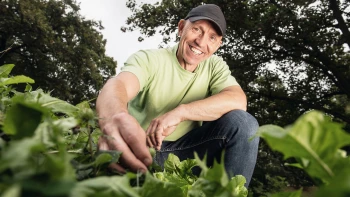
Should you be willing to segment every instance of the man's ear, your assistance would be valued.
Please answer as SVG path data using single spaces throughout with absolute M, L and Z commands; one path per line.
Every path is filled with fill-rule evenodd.
M 183 19 L 181 19 L 178 23 L 178 36 L 181 36 L 184 28 L 185 26 L 186 21 Z

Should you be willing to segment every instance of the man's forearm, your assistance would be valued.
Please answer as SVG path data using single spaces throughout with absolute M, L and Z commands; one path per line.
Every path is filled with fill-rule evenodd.
M 120 112 L 127 112 L 127 99 L 125 87 L 121 86 L 123 85 L 118 85 L 118 80 L 115 78 L 111 78 L 105 85 L 101 91 L 97 99 L 96 104 L 96 109 L 100 119 L 100 121 L 102 121 L 109 118 L 115 114 Z
M 134 74 L 125 72 L 127 73 L 120 73 L 117 77 L 109 79 L 102 89 L 97 99 L 96 104 L 96 109 L 100 119 L 100 122 L 107 119 L 112 117 L 114 115 L 121 113 L 126 113 L 128 112 L 127 108 L 127 104 L 131 99 L 135 97 L 139 89 L 139 85 L 138 80 Z
M 187 120 L 200 121 L 211 121 L 215 120 L 219 118 L 226 113 L 235 109 L 246 110 L 247 100 L 246 102 L 246 97 L 244 93 L 239 86 L 232 86 L 225 89 L 217 94 L 202 100 L 196 101 L 186 104 L 181 105 L 176 109 L 182 117 L 183 121 Z

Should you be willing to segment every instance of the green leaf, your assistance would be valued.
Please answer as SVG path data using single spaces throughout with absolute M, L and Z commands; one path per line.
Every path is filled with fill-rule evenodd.
M 90 105 L 88 101 L 84 101 L 79 103 L 75 106 L 78 107 L 79 109 L 83 109 L 86 108 L 90 109 Z
M 77 185 L 72 191 L 70 196 L 79 197 L 98 197 L 96 196 L 103 197 L 112 197 L 110 196 L 117 197 L 141 197 L 134 188 L 131 187 L 129 183 L 130 179 L 128 175 L 123 175 L 125 176 L 121 176 L 103 177 L 103 176 L 95 178 L 82 181 L 78 183 L 77 184 Z
M 109 163 L 112 159 L 112 156 L 110 154 L 104 153 L 99 155 L 98 155 L 94 163 L 96 167 L 97 166 L 98 166 L 105 163 Z
M 65 180 L 71 180 L 69 181 L 75 180 L 75 171 L 72 165 L 71 166 L 71 161 L 73 158 L 73 156 L 69 154 L 65 151 L 61 151 L 61 152 L 54 154 L 47 154 L 45 158 L 45 163 L 42 167 L 44 172 L 50 173 L 51 179 L 56 180 L 64 179 Z
M 164 171 L 162 172 L 155 173 L 155 176 L 164 181 L 172 182 L 176 184 L 180 187 L 182 187 L 186 185 L 192 185 L 193 183 L 197 178 L 192 172 L 192 168 L 197 165 L 197 163 L 195 159 L 187 159 L 180 162 L 179 158 L 175 155 L 171 153 L 168 157 L 166 161 L 164 163 Z
M 349 157 L 345 157 L 345 158 L 339 162 L 340 169 L 341 169 L 336 176 L 329 181 L 331 183 L 321 186 L 317 191 L 315 196 L 318 197 L 341 196 L 340 197 L 344 196 L 345 197 L 350 196 L 350 167 L 349 169 L 350 163 L 350 159 Z
M 195 176 L 192 173 L 192 168 L 198 165 L 197 164 L 197 163 L 195 159 L 187 159 L 182 161 L 181 161 L 179 165 L 178 164 L 179 173 L 184 176 Z
M 24 91 L 27 92 L 33 91 L 32 90 L 32 86 L 28 84 L 27 84 Z
M 63 179 L 61 180 L 43 180 L 42 177 L 32 177 L 32 178 L 28 180 L 28 179 L 22 182 L 22 196 L 68 196 L 73 188 L 74 188 L 76 184 L 76 180 L 67 180 Z
M 53 131 L 53 126 L 51 122 L 45 121 L 38 125 L 38 127 L 35 132 L 35 139 L 41 142 L 48 148 L 57 148 L 57 141 L 56 139 L 60 137 L 58 136 L 56 136 Z
M 215 160 L 212 168 L 208 169 L 208 171 L 202 176 L 208 180 L 212 181 L 216 181 L 217 182 L 221 184 L 219 185 L 225 186 L 228 184 L 229 180 L 224 166 L 224 162 L 222 161 L 220 165 L 216 160 Z
M 123 152 L 118 151 L 108 150 L 102 150 L 104 151 L 99 151 L 95 160 L 94 165 L 97 166 L 107 163 L 116 162 L 118 161 L 122 153 Z
M 179 165 L 180 165 L 180 161 L 178 157 L 177 156 L 173 154 L 169 154 L 167 159 L 164 163 L 164 169 L 168 172 L 170 173 L 176 171 L 176 166 Z
M 302 191 L 302 189 L 299 189 L 299 190 L 292 192 L 283 192 L 277 193 L 272 195 L 271 197 L 301 197 Z
M 51 111 L 55 113 L 58 112 L 64 113 L 70 116 L 74 116 L 78 109 L 76 106 L 72 105 L 67 102 L 54 97 L 51 97 L 49 94 L 45 93 L 41 90 L 38 90 L 34 91 L 25 93 L 24 97 L 27 101 L 28 102 L 32 102 L 37 103 L 46 108 L 51 110 Z
M 41 122 L 44 111 L 40 106 L 34 104 L 30 105 L 22 102 L 14 102 L 13 104 L 6 114 L 6 117 L 4 123 L 4 128 L 3 126 L 4 133 L 11 135 L 14 135 L 14 138 L 18 139 L 31 136 L 35 133 L 34 132 L 40 123 Z
M 239 197 L 246 197 L 248 194 L 248 192 L 244 185 L 246 181 L 244 176 L 239 175 L 232 177 L 229 181 L 224 165 L 223 158 L 222 154 L 222 160 L 220 164 L 215 160 L 212 168 L 208 168 L 205 164 L 206 158 L 201 161 L 195 152 L 195 156 L 197 163 L 201 163 L 198 165 L 205 168 L 205 171 L 202 171 L 198 180 L 194 183 L 192 187 L 188 192 L 189 196 L 216 196 Z
M 171 182 L 164 182 L 159 180 L 155 178 L 149 173 L 148 174 L 147 172 L 145 181 L 141 189 L 140 190 L 140 196 L 145 197 L 162 197 L 166 196 L 179 197 L 183 197 L 183 191 L 175 184 Z
M 14 84 L 23 83 L 34 83 L 34 80 L 28 77 L 21 75 L 20 76 L 16 76 L 9 78 L 2 78 L 0 81 L 0 86 L 10 85 Z
M 28 171 L 35 171 L 36 169 L 31 163 L 32 156 L 45 150 L 45 147 L 41 143 L 36 140 L 32 138 L 27 138 L 17 141 L 12 141 L 10 145 L 5 149 L 2 152 L 0 166 L 0 172 L 1 172 L 9 168 L 12 169 L 15 173 L 25 172 L 29 174 L 32 173 Z
M 13 185 L 9 188 L 5 190 L 5 192 L 0 196 L 3 197 L 20 197 L 21 195 L 21 188 L 19 184 L 14 184 L 16 185 Z
M 312 111 L 300 117 L 293 126 L 286 130 L 280 127 L 272 125 L 266 125 L 259 128 L 259 135 L 264 138 L 272 149 L 282 152 L 286 158 L 294 157 L 298 159 L 299 162 L 310 176 L 320 179 L 327 183 L 340 170 L 337 164 L 342 158 L 339 157 L 339 148 L 350 144 L 350 135 L 346 133 L 342 130 L 342 125 L 332 122 L 328 117 L 317 111 Z
M 1 66 L 0 67 L 0 78 L 7 78 L 10 73 L 15 65 L 13 64 L 6 64 Z
M 209 169 L 206 164 L 206 156 L 205 154 L 203 160 L 200 159 L 197 153 L 194 154 L 197 165 L 201 168 L 201 171 L 202 169 L 201 174 L 204 174 L 205 175 Z
M 62 131 L 66 131 L 75 127 L 78 125 L 78 121 L 74 118 L 72 117 L 68 117 L 70 118 L 63 118 L 53 121 L 53 125 L 58 129 Z

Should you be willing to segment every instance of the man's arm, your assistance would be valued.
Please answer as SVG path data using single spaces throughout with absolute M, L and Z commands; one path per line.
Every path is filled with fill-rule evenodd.
M 188 120 L 195 121 L 211 121 L 215 120 L 219 118 L 226 113 L 233 110 L 237 109 L 246 110 L 247 102 L 245 94 L 240 86 L 230 86 L 225 88 L 217 94 L 209 97 L 205 99 L 196 101 L 186 104 L 181 105 L 175 110 L 179 110 L 182 115 L 182 121 Z
M 96 109 L 99 116 L 99 124 L 102 131 L 105 136 L 102 136 L 99 140 L 99 150 L 117 150 L 123 152 L 119 162 L 124 166 L 117 164 L 111 164 L 119 171 L 125 171 L 124 167 L 127 167 L 134 171 L 139 171 L 137 170 L 145 171 L 147 170 L 147 166 L 151 164 L 152 159 L 146 144 L 146 136 L 144 131 L 134 117 L 128 114 L 127 103 L 136 96 L 140 88 L 138 78 L 133 74 L 129 72 L 122 72 L 117 77 L 109 79 L 102 89 L 96 101 Z
M 157 118 L 152 121 L 150 126 L 146 132 L 149 137 L 147 138 L 147 142 L 149 146 L 154 146 L 159 150 L 161 143 L 164 138 L 172 133 L 180 122 L 188 120 L 195 121 L 211 121 L 215 120 L 219 118 L 226 113 L 233 110 L 237 109 L 246 110 L 247 104 L 246 96 L 241 87 L 237 85 L 238 86 L 230 86 L 225 88 L 220 92 L 205 99 L 192 102 L 187 104 L 183 104 L 163 115 Z

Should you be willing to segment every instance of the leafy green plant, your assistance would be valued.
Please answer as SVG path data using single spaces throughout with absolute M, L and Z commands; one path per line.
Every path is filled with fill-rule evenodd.
M 181 161 L 174 155 L 170 155 L 164 165 L 163 171 L 154 164 L 146 174 L 137 174 L 129 172 L 124 175 L 119 175 L 109 171 L 107 166 L 112 162 L 118 162 L 121 153 L 117 151 L 98 151 L 96 146 L 97 140 L 101 133 L 98 127 L 96 116 L 88 101 L 73 105 L 51 96 L 39 89 L 33 92 L 29 83 L 34 83 L 32 79 L 22 76 L 8 76 L 14 65 L 5 65 L 0 68 L 0 92 L 1 96 L 0 111 L 0 194 L 5 197 L 28 196 L 115 196 L 132 197 L 183 196 L 194 197 L 211 196 L 244 197 L 248 195 L 248 190 L 244 187 L 245 177 L 237 176 L 229 179 L 222 164 L 215 162 L 211 168 L 207 167 L 205 161 L 198 158 Z M 350 159 L 341 148 L 350 144 L 350 135 L 345 132 L 340 124 L 331 121 L 329 117 L 318 111 L 312 111 L 302 116 L 291 126 L 284 128 L 273 125 L 266 125 L 259 128 L 259 134 L 273 150 L 283 153 L 285 158 L 293 158 L 298 163 L 288 164 L 305 170 L 318 186 L 313 195 L 317 197 L 340 196 L 349 196 L 350 192 Z M 302 189 L 295 192 L 284 192 L 271 195 L 277 197 L 287 196 L 298 197 L 302 195 Z M 18 83 L 27 83 L 26 89 L 22 92 L 16 90 L 11 86 Z M 193 175 L 191 169 L 198 165 L 202 170 L 199 177 Z
M 319 190 L 315 192 L 315 196 L 319 197 L 338 196 L 350 196 L 350 167 L 350 159 L 345 152 L 340 148 L 350 145 L 350 135 L 343 130 L 341 124 L 334 122 L 332 122 L 330 117 L 318 111 L 312 111 L 300 117 L 292 126 L 285 128 L 286 129 L 273 125 L 266 125 L 259 128 L 259 135 L 264 138 L 272 149 L 283 153 L 285 158 L 289 158 L 294 157 L 298 163 L 288 164 L 290 165 L 304 169 L 318 186 Z M 301 194 L 298 190 L 293 196 L 301 196 Z M 273 196 L 285 196 L 285 194 L 275 195 Z

